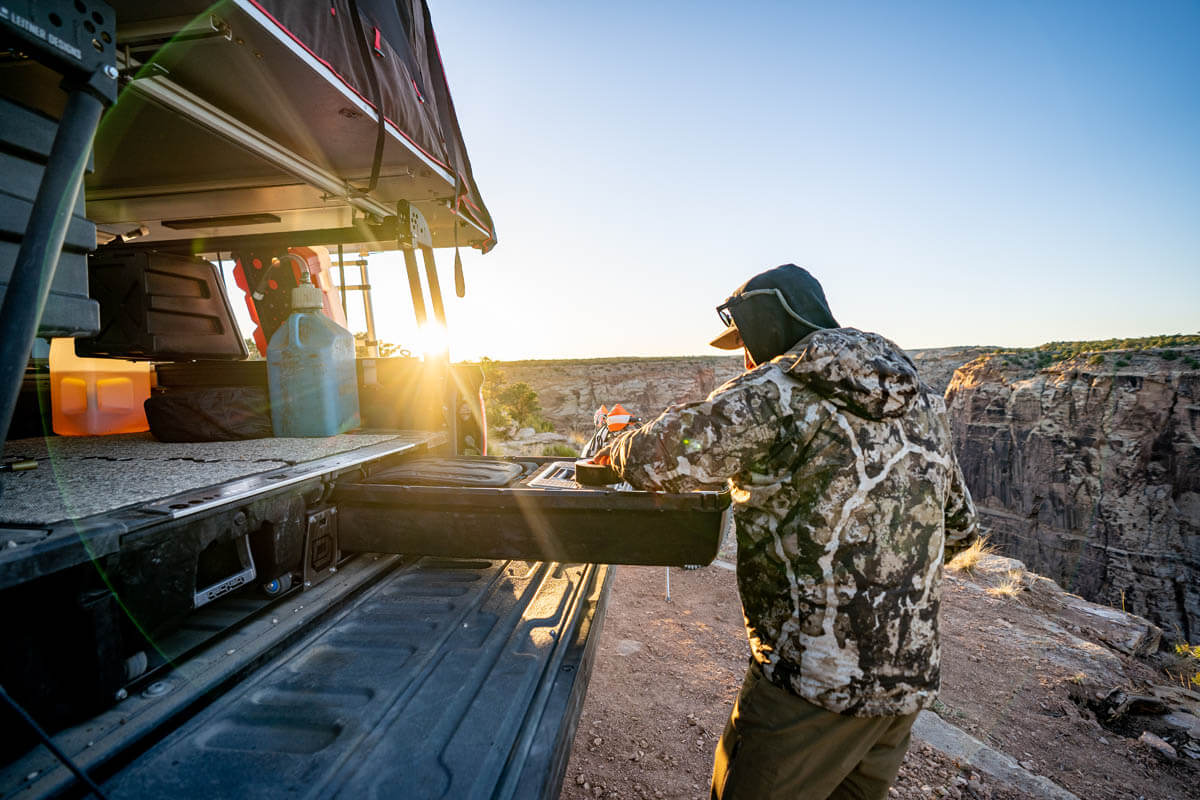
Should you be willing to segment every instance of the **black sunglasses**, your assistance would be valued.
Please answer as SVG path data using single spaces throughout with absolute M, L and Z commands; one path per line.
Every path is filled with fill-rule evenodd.
M 786 313 L 796 320 L 812 328 L 819 329 L 824 327 L 811 322 L 793 310 L 778 288 L 761 289 L 746 291 L 728 300 L 716 308 L 719 317 L 723 324 L 730 326 L 734 324 L 730 308 L 735 305 L 750 297 L 760 295 L 774 295 L 777 299 Z

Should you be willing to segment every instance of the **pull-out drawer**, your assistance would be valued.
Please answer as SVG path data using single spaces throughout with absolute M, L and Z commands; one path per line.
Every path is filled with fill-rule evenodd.
M 731 500 L 728 491 L 675 494 L 580 486 L 574 479 L 574 462 L 543 458 L 459 458 L 423 458 L 376 470 L 365 477 L 339 482 L 334 497 L 340 513 L 339 536 L 341 550 L 442 556 L 549 560 L 562 562 L 655 565 L 707 564 L 716 556 Z

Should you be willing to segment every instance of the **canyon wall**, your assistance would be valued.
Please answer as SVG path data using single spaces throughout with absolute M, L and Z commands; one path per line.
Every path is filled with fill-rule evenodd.
M 525 382 L 536 391 L 545 417 L 561 432 L 591 432 L 593 415 L 598 406 L 619 402 L 644 420 L 651 419 L 671 404 L 702 400 L 714 389 L 744 371 L 742 356 L 738 355 L 655 358 L 510 361 L 497 363 L 506 383 Z M 909 351 L 924 380 L 940 393 L 944 391 L 955 369 L 969 360 L 996 348 L 957 347 Z
M 1088 598 L 1145 616 L 1163 628 L 1170 637 L 1200 638 L 1200 434 L 1200 347 L 1179 350 L 1111 351 L 1098 355 L 1085 355 L 1039 369 L 1029 356 L 998 354 L 980 357 L 958 369 L 946 393 L 958 458 L 987 530 L 1003 552 L 1026 562 L 1031 569 Z
M 1002 551 L 1086 598 L 1144 615 L 1162 627 L 1169 636 L 1200 640 L 1200 369 L 1200 348 L 1104 352 L 1046 365 L 1037 351 L 995 353 L 995 348 L 961 347 L 909 351 L 924 380 L 937 391 L 945 390 L 959 459 L 993 541 Z M 545 416 L 559 432 L 590 434 L 594 409 L 619 401 L 647 421 L 670 404 L 698 400 L 743 370 L 740 357 L 702 357 L 503 362 L 499 366 L 508 382 L 527 382 L 538 394 Z
M 508 383 L 526 382 L 536 391 L 546 419 L 553 423 L 556 431 L 592 434 L 594 413 L 602 404 L 608 406 L 618 402 L 645 421 L 652 419 L 669 405 L 703 399 L 715 388 L 743 371 L 742 357 L 695 357 L 521 361 L 502 362 L 498 365 Z

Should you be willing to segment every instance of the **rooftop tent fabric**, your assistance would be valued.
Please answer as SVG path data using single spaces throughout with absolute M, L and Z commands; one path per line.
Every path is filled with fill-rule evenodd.
M 313 55 L 325 63 L 354 91 L 375 108 L 382 106 L 384 115 L 406 139 L 456 178 L 455 207 L 490 232 L 482 250 L 487 251 L 496 243 L 494 225 L 474 179 L 462 134 L 458 123 L 425 0 L 322 0 L 303 2 L 296 0 L 249 0 Z

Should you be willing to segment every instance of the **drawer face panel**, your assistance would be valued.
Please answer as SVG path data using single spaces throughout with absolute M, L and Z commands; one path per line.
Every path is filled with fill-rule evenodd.
M 625 490 L 613 487 L 584 487 L 573 481 L 574 462 L 543 458 L 461 458 L 410 461 L 354 480 L 339 483 L 333 499 L 340 511 L 340 543 L 343 550 L 457 557 L 508 558 L 583 563 L 654 565 L 707 564 L 716 556 L 730 502 L 729 492 L 660 493 Z M 446 484 L 433 484 L 429 477 L 445 478 Z

